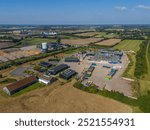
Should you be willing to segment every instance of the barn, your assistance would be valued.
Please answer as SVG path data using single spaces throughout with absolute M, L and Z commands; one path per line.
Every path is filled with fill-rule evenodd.
M 77 72 L 71 69 L 68 69 L 60 73 L 59 77 L 64 79 L 67 80 L 68 80 L 77 74 Z
M 9 95 L 11 96 L 12 95 L 16 93 L 29 86 L 37 82 L 38 82 L 38 78 L 34 76 L 29 76 L 31 77 L 27 77 L 21 80 L 11 84 L 3 88 L 3 91 Z
M 53 75 L 55 75 L 64 70 L 70 67 L 66 64 L 61 64 L 49 70 L 49 73 Z

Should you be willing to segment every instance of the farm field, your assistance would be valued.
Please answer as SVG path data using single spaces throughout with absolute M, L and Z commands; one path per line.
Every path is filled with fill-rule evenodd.
M 87 45 L 93 43 L 98 42 L 102 40 L 102 38 L 88 38 L 84 39 L 62 39 L 62 43 L 73 45 L 82 46 Z
M 9 47 L 15 45 L 15 43 L 13 42 L 1 42 L 0 40 L 0 49 Z
M 93 94 L 90 94 L 86 92 L 77 89 L 72 86 L 75 82 L 75 80 L 72 81 L 66 84 L 62 85 L 60 81 L 58 81 L 49 86 L 37 89 L 29 92 L 20 96 L 14 97 L 13 98 L 7 97 L 7 98 L 1 95 L 0 96 L 0 104 L 4 104 L 0 107 L 0 112 L 67 112 L 95 112 L 132 112 L 132 110 L 129 106 L 108 98 Z
M 128 51 L 132 51 L 131 50 L 135 52 L 136 52 L 141 48 L 139 46 L 142 42 L 142 40 L 123 40 L 125 41 L 121 41 L 121 42 L 112 48 L 122 50 Z
M 79 29 L 75 30 L 64 30 L 60 32 L 65 33 L 73 34 L 76 33 L 76 34 L 79 33 L 80 34 L 81 33 L 92 32 L 96 30 L 94 29 Z
M 56 40 L 55 39 L 45 38 L 27 38 L 21 41 L 21 46 L 34 45 L 39 44 L 43 42 L 56 42 Z
M 100 33 L 95 36 L 97 38 L 111 38 L 115 37 L 115 38 L 119 37 L 117 34 L 113 33 L 100 32 L 98 32 Z
M 112 46 L 120 42 L 122 40 L 120 39 L 110 39 L 106 40 L 96 43 L 96 45 L 101 45 L 108 46 Z
M 146 75 L 145 74 L 143 78 L 139 80 L 140 86 L 140 91 L 141 95 L 143 95 L 147 94 L 148 91 L 150 91 L 150 86 L 149 88 L 150 84 L 150 69 L 149 65 L 150 61 L 150 46 L 148 46 L 146 54 L 147 58 L 148 69 L 148 73 Z M 128 67 L 123 76 L 126 76 L 124 77 L 135 79 L 134 73 L 135 69 L 136 59 L 136 54 L 130 54 L 128 55 L 130 62 L 130 63 Z M 132 47 L 134 46 L 129 46 L 129 45 L 128 43 L 128 49 L 129 51 L 129 47 L 130 47 L 134 48 Z M 136 45 L 135 41 L 134 40 L 134 45 Z M 134 51 L 136 50 L 137 53 L 137 47 Z M 121 44 L 117 45 L 118 46 Z
M 85 36 L 94 37 L 94 36 L 99 34 L 99 32 L 86 32 L 86 33 L 74 34 L 77 36 Z

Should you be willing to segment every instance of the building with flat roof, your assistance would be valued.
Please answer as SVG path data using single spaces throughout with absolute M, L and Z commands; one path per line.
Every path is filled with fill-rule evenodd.
M 79 58 L 75 57 L 66 57 L 65 60 L 65 62 L 80 62 Z
M 68 69 L 64 71 L 59 74 L 59 77 L 64 79 L 67 80 L 68 80 L 77 74 L 77 72 L 71 69 Z
M 57 66 L 49 70 L 48 70 L 50 74 L 55 75 L 64 70 L 70 67 L 66 64 L 61 64 Z
M 52 64 L 47 62 L 42 61 L 42 62 L 39 63 L 40 66 L 45 67 L 47 68 L 52 66 Z

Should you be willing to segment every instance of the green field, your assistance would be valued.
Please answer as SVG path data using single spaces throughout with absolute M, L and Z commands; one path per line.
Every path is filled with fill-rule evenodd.
M 97 38 L 113 38 L 114 37 L 118 38 L 119 36 L 117 34 L 113 33 L 108 33 L 108 34 L 105 32 L 99 32 L 101 33 L 95 36 Z
M 136 52 L 141 48 L 139 46 L 142 42 L 142 40 L 123 40 L 125 41 L 121 41 L 121 42 L 112 48 L 122 50 L 129 51 L 131 50 Z
M 123 77 L 125 77 L 133 79 L 135 78 L 134 75 L 135 67 L 136 61 L 136 57 L 135 56 L 137 55 L 133 54 L 128 54 L 128 59 L 129 57 L 130 62 L 126 70 L 123 75 Z
M 12 83 L 18 81 L 15 79 L 11 78 L 7 78 L 5 79 L 1 81 L 0 80 L 0 84 L 7 84 Z
M 148 70 L 147 74 L 143 76 L 143 78 L 138 80 L 140 85 L 140 94 L 143 95 L 147 94 L 148 91 L 150 91 L 150 65 L 149 67 L 150 61 L 150 43 L 148 47 L 147 45 L 147 51 L 145 52 L 147 57 L 147 60 Z M 136 52 L 140 49 L 139 46 L 141 42 L 142 41 L 136 40 L 125 40 L 121 42 L 121 43 L 114 47 L 116 49 L 131 50 L 135 51 Z M 125 77 L 129 78 L 136 79 L 134 75 L 135 70 L 136 58 L 136 54 L 128 54 L 128 59 L 129 57 L 130 62 L 126 70 L 123 75 Z M 124 44 L 126 43 L 127 45 Z M 138 43 L 138 47 L 137 45 Z
M 149 92 L 150 90 L 150 43 L 149 41 L 149 46 L 148 44 L 146 54 L 147 58 L 148 72 L 144 77 L 141 81 L 140 79 L 141 92 L 142 94 L 146 94 L 148 90 Z
M 20 43 L 22 43 L 20 44 L 24 46 L 29 45 L 34 45 L 39 44 L 43 42 L 56 42 L 56 39 L 44 38 L 25 38 L 27 39 L 23 39 Z

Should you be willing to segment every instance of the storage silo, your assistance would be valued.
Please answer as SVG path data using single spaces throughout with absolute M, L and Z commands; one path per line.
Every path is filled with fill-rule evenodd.
M 42 50 L 43 52 L 47 52 L 48 50 L 48 44 L 46 43 L 42 43 Z

